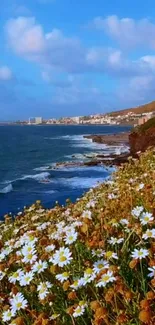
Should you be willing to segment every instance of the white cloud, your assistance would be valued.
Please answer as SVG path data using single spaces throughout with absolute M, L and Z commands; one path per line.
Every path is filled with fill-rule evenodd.
M 100 17 L 96 17 L 91 24 L 95 29 L 103 31 L 106 33 L 119 43 L 121 46 L 129 48 L 130 47 L 149 46 L 149 47 L 154 49 L 155 47 L 155 24 L 150 21 L 149 19 L 145 19 L 135 20 L 131 18 L 120 18 L 115 15 L 114 15 L 104 18 Z
M 50 32 L 46 33 L 41 25 L 37 23 L 34 17 L 17 17 L 19 18 L 9 20 L 7 23 L 5 28 L 9 47 L 17 54 L 26 59 L 36 62 L 41 67 L 43 80 L 50 82 L 52 74 L 64 72 L 70 74 L 98 73 L 102 74 L 106 74 L 116 78 L 121 78 L 126 79 L 145 75 L 153 73 L 155 68 L 155 56 L 147 55 L 135 60 L 130 60 L 126 58 L 121 50 L 102 47 L 92 47 L 88 48 L 84 47 L 80 40 L 75 37 L 66 37 L 61 30 L 54 28 Z M 110 31 L 118 35 L 120 34 L 119 28 L 116 28 L 119 32 L 116 32 L 113 26 Z M 122 24 L 129 24 L 128 20 L 124 19 Z M 114 15 L 112 19 L 119 24 L 118 20 Z M 124 36 L 126 33 L 126 29 L 124 29 Z M 111 24 L 110 18 L 107 18 L 110 23 Z
M 12 77 L 12 73 L 10 69 L 6 66 L 0 66 L 0 80 L 7 81 L 11 79 Z
M 19 17 L 16 19 L 11 19 L 7 22 L 6 27 L 6 29 L 8 40 L 9 45 L 15 53 L 22 55 L 29 55 L 36 54 L 39 52 L 43 51 L 45 45 L 44 42 L 44 36 L 42 28 L 40 25 L 36 24 L 35 18 L 31 18 Z

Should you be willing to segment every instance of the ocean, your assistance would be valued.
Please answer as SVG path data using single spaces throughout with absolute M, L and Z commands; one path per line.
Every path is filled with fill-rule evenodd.
M 87 191 L 87 190 L 103 181 L 111 174 L 112 169 L 103 166 L 87 167 L 73 167 L 69 168 L 65 167 L 54 169 L 55 163 L 64 161 L 80 161 L 84 159 L 88 159 L 88 155 L 94 155 L 98 153 L 106 154 L 111 150 L 115 152 L 117 149 L 94 143 L 87 139 L 83 139 L 83 135 L 96 134 L 107 134 L 128 131 L 130 127 L 117 126 L 91 125 L 64 126 L 60 125 L 53 125 L 51 126 L 0 126 L 0 217 L 7 213 L 11 213 L 15 214 L 25 206 L 32 204 L 37 200 L 41 200 L 44 207 L 51 208 L 57 200 L 60 204 L 64 204 L 67 198 L 70 198 L 73 202 Z

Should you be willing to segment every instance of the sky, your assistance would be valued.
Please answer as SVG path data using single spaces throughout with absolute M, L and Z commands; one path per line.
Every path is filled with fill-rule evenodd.
M 154 0 L 124 0 L 44 0 L 0 0 L 0 7 L 0 120 L 24 120 L 30 117 L 41 116 L 45 118 L 68 116 L 77 116 L 108 112 L 120 109 L 138 106 L 155 99 L 155 11 Z

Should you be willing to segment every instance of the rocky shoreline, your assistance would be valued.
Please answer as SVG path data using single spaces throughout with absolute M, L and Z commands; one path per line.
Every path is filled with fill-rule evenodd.
M 130 132 L 124 132 L 117 134 L 96 135 L 92 135 L 84 136 L 84 138 L 89 139 L 91 139 L 93 143 L 94 142 L 102 144 L 106 144 L 106 145 L 110 146 L 129 145 L 129 136 Z
M 56 163 L 54 169 L 78 167 L 82 167 L 101 166 L 106 166 L 110 167 L 115 166 L 119 166 L 123 163 L 127 162 L 129 157 L 131 155 L 129 150 L 126 152 L 116 154 L 112 153 L 107 154 L 103 154 L 99 153 L 94 156 L 90 154 L 85 158 L 89 158 L 91 160 L 76 161 L 60 162 Z M 104 144 L 109 147 L 113 148 L 115 146 L 117 151 L 117 146 L 119 152 L 120 146 L 125 147 L 125 146 L 129 148 L 129 132 L 123 132 L 118 134 L 98 135 L 90 135 L 84 136 L 85 139 L 89 139 L 99 144 Z M 75 156 L 72 157 L 75 158 Z

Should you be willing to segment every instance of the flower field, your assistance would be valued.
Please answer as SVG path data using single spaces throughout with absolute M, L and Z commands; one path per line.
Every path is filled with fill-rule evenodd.
M 17 325 L 71 325 L 98 325 L 102 324 L 111 325 L 128 324 L 126 325 L 155 324 L 155 176 L 155 151 L 150 150 L 140 156 L 139 161 L 130 159 L 129 163 L 124 165 L 113 175 L 112 179 L 96 188 L 92 189 L 82 198 L 73 204 L 68 200 L 65 207 L 57 205 L 53 209 L 47 210 L 43 209 L 39 201 L 18 214 L 13 221 L 9 215 L 5 216 L 5 220 L 0 225 L 0 324 Z

